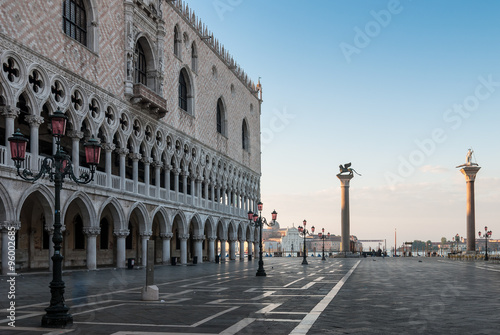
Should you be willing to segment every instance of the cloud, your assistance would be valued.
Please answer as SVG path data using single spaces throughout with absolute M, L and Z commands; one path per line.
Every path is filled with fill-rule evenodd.
M 420 171 L 424 173 L 428 173 L 437 174 L 446 173 L 450 171 L 450 169 L 440 166 L 424 165 L 418 169 Z

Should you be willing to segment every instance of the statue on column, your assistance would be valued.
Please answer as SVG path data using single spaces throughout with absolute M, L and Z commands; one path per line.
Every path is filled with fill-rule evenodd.
M 339 167 L 340 173 L 336 175 L 338 176 L 341 175 L 344 173 L 346 173 L 351 176 L 355 173 L 360 176 L 362 175 L 358 173 L 357 172 L 357 171 L 352 168 L 351 167 L 352 164 L 351 163 L 347 163 L 344 165 L 339 165 Z
M 466 160 L 465 164 L 460 165 L 455 168 L 463 167 L 474 166 L 478 166 L 478 164 L 472 162 L 472 158 L 474 151 L 472 149 L 468 149 L 468 151 L 466 155 Z

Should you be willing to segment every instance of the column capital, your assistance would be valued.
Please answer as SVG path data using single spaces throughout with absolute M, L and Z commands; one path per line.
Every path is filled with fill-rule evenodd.
M 4 116 L 7 118 L 15 118 L 19 115 L 20 111 L 19 108 L 7 105 L 3 106 L 0 106 L 0 115 Z
M 191 235 L 187 234 L 178 234 L 178 238 L 182 240 L 186 240 L 190 238 L 188 237 Z
M 206 238 L 211 242 L 215 241 L 217 238 L 216 236 L 210 236 Z
M 141 160 L 144 164 L 151 164 L 153 162 L 153 158 L 149 157 L 142 157 Z
M 153 234 L 154 233 L 150 230 L 148 231 L 140 232 L 139 236 L 140 235 L 143 238 L 147 238 L 149 239 Z
M 477 174 L 481 167 L 477 166 L 466 166 L 461 169 L 460 172 L 465 176 L 466 182 L 474 182 Z
M 127 237 L 130 233 L 131 232 L 127 229 L 121 229 L 119 230 L 115 230 L 113 233 L 113 235 L 119 238 L 121 237 L 122 238 Z
M 194 235 L 193 234 L 192 239 L 196 241 L 200 241 L 205 239 L 205 235 Z
M 341 183 L 341 187 L 349 187 L 350 185 L 350 181 L 354 176 L 350 174 L 348 175 L 337 174 L 336 176 L 337 176 Z
M 139 153 L 130 153 L 129 156 L 133 161 L 138 161 L 141 159 L 142 155 Z
M 15 230 L 19 230 L 21 227 L 21 222 L 19 221 L 2 221 L 4 222 L 0 222 L 0 230 L 8 230 L 14 228 Z
M 119 148 L 115 150 L 117 151 L 116 152 L 121 156 L 127 156 L 125 155 L 129 154 L 129 149 L 125 148 Z
M 44 124 L 44 118 L 39 116 L 33 115 L 26 115 L 25 117 L 26 123 L 27 121 L 30 126 L 35 126 L 39 127 L 43 122 Z
M 112 143 L 106 143 L 102 144 L 102 147 L 106 152 L 115 150 L 116 149 L 116 145 Z
M 85 227 L 84 226 L 83 231 L 86 236 L 96 236 L 100 234 L 100 228 L 98 227 Z
M 173 237 L 173 233 L 161 233 L 160 236 L 163 239 L 171 239 Z
M 152 164 L 153 167 L 156 168 L 162 168 L 163 166 L 163 162 L 161 161 L 153 161 Z
M 74 130 L 68 130 L 67 132 L 67 136 L 73 139 L 77 139 L 80 140 L 84 137 L 84 133 L 82 131 Z

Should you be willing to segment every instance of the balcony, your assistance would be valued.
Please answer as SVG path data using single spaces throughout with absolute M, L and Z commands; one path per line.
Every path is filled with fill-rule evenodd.
M 133 87 L 133 94 L 130 101 L 135 105 L 141 108 L 141 110 L 146 111 L 150 114 L 154 116 L 155 118 L 160 119 L 165 116 L 168 111 L 166 107 L 167 107 L 167 102 L 166 100 L 144 85 L 139 83 L 135 83 Z

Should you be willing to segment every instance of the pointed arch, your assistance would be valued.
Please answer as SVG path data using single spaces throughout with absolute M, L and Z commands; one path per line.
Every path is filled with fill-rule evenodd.
M 151 231 L 151 222 L 147 209 L 144 204 L 143 202 L 136 202 L 131 206 L 127 221 L 131 221 L 130 220 L 134 212 L 137 212 L 141 215 L 137 215 L 139 226 L 141 232 L 147 232 Z
M 94 208 L 93 203 L 87 193 L 81 191 L 77 191 L 70 196 L 62 207 L 62 212 L 64 216 L 68 211 L 68 209 L 73 203 L 77 205 L 78 208 L 82 214 L 83 224 L 84 227 L 93 227 L 98 228 L 98 223 L 95 209 Z

